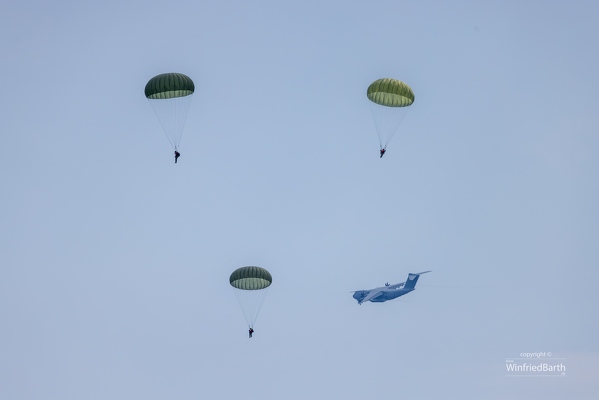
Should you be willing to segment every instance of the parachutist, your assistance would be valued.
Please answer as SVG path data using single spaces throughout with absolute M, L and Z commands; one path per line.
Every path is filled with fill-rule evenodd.
M 246 266 L 235 270 L 230 276 L 229 282 L 233 289 L 245 318 L 249 332 L 250 339 L 254 331 L 253 327 L 267 292 L 272 282 L 272 276 L 266 269 L 255 266 Z
M 175 163 L 177 163 L 177 159 L 180 157 L 180 154 L 176 149 L 174 153 L 175 157 Z
M 161 125 L 168 140 L 173 149 L 177 150 L 179 146 L 188 109 L 196 87 L 190 77 L 180 73 L 167 73 L 158 75 L 149 80 L 145 87 L 144 93 L 159 120 Z
M 371 103 L 371 109 L 376 127 L 377 134 L 380 147 L 380 159 L 385 153 L 385 148 L 389 143 L 396 132 L 405 115 L 414 101 L 414 93 L 410 87 L 404 82 L 390 78 L 384 78 L 374 81 L 368 88 L 366 94 Z

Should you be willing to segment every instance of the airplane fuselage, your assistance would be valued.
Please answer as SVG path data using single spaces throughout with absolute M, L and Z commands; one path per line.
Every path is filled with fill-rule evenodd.
M 380 295 L 369 301 L 374 302 L 383 302 L 395 299 L 410 292 L 415 289 L 389 289 L 385 287 L 380 288 L 372 289 L 381 291 Z M 370 291 L 359 291 L 354 293 L 353 298 L 360 302 L 365 298 Z
M 370 301 L 375 302 L 384 302 L 388 300 L 392 300 L 408 293 L 409 293 L 415 289 L 391 289 L 385 291 L 379 296 L 378 296 Z

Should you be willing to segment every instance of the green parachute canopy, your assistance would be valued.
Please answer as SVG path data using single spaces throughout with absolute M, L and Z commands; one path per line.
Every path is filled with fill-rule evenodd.
M 232 273 L 230 277 L 230 284 L 235 288 L 243 290 L 259 290 L 264 289 L 270 286 L 272 282 L 272 276 L 266 269 L 255 266 L 249 266 L 245 267 L 239 268 Z
M 195 89 L 195 86 L 192 80 L 186 75 L 179 73 L 168 73 L 164 74 L 158 75 L 149 80 L 145 88 L 145 96 L 149 99 L 169 99 L 188 96 L 194 93 Z
M 409 106 L 413 103 L 415 98 L 412 89 L 405 83 L 395 79 L 389 78 L 385 78 L 374 81 L 368 88 L 367 93 L 368 99 L 377 104 L 388 107 L 404 107 Z
M 247 323 L 251 329 L 256 320 L 269 287 L 272 283 L 272 276 L 266 269 L 255 266 L 247 266 L 235 270 L 230 276 L 230 284 L 233 288 Z

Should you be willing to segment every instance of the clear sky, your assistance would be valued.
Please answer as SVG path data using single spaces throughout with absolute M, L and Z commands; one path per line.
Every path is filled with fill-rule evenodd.
M 596 399 L 599 392 L 599 328 L 597 291 L 599 254 L 599 52 L 599 4 L 595 1 L 252 1 L 7 1 L 0 4 L 0 69 L 2 73 L 0 171 L 0 398 L 9 400 L 128 399 L 312 399 L 389 397 L 417 399 Z M 143 92 L 147 80 L 166 71 L 189 75 L 197 85 L 182 138 L 180 163 L 173 164 L 172 150 Z M 416 99 L 382 159 L 366 93 L 369 83 L 385 76 L 410 84 Z M 227 277 L 244 264 L 268 268 L 274 279 L 251 338 Z M 566 377 L 506 378 L 506 359 L 530 352 L 549 352 L 567 367 Z M 412 294 L 390 302 L 358 305 L 349 292 L 404 281 L 408 273 L 429 270 Z

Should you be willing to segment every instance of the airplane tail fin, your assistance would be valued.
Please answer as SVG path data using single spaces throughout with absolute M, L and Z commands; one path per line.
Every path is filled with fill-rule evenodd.
M 415 273 L 410 273 L 406 282 L 403 288 L 406 289 L 414 289 L 418 280 L 420 275 L 425 273 L 432 272 L 430 271 L 423 271 L 425 272 Z

